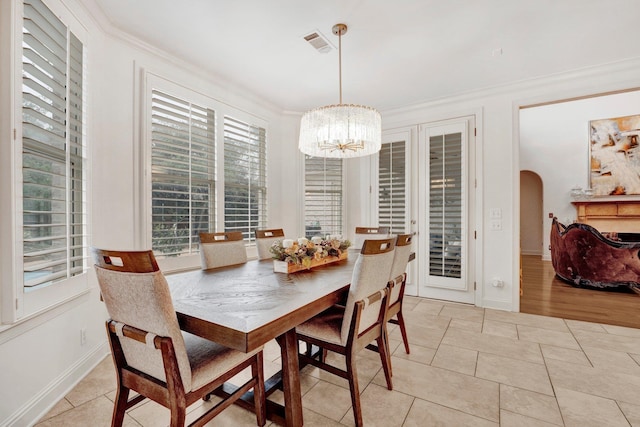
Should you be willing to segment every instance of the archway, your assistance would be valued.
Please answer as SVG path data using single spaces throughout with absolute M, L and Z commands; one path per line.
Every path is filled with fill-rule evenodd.
M 520 245 L 522 255 L 533 255 L 542 256 L 543 252 L 543 185 L 542 180 L 539 175 L 534 172 L 525 170 L 520 172 Z

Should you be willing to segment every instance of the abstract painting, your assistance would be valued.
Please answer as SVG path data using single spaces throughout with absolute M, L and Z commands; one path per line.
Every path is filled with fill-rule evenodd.
M 615 118 L 594 120 L 590 121 L 590 186 L 594 196 L 640 195 L 640 114 L 636 115 Z

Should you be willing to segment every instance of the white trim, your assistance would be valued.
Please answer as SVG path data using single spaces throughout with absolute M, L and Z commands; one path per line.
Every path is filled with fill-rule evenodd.
M 493 309 L 505 311 L 515 311 L 512 309 L 512 305 L 511 301 L 499 300 L 485 299 L 483 302 L 483 308 Z
M 56 318 L 63 313 L 88 302 L 88 299 L 92 293 L 90 289 L 87 290 L 51 305 L 45 310 L 41 310 L 24 318 L 19 319 L 14 323 L 0 326 L 0 346 L 9 341 Z
M 15 321 L 16 290 L 14 276 L 16 262 L 12 242 L 16 241 L 16 232 L 14 224 L 16 198 L 14 192 L 15 186 L 14 161 L 14 133 L 16 117 L 15 78 L 19 73 L 16 68 L 16 46 L 21 46 L 16 39 L 17 6 L 15 1 L 0 1 L 0 28 L 3 33 L 0 37 L 0 74 L 4 76 L 0 81 L 0 140 L 4 142 L 0 146 L 0 204 L 0 236 L 0 324 Z
M 542 95 L 537 95 L 527 98 L 527 103 L 517 103 L 521 107 L 582 96 L 588 93 L 593 95 L 594 91 L 574 90 L 575 95 L 561 95 L 557 92 L 549 91 L 550 86 L 562 87 L 565 82 L 572 83 L 576 81 L 589 82 L 598 81 L 598 93 L 604 93 L 619 90 L 626 90 L 640 88 L 640 83 L 637 77 L 637 71 L 640 67 L 640 57 L 628 59 L 571 70 L 503 84 L 459 93 L 396 108 L 391 108 L 380 111 L 386 121 L 389 112 L 401 116 L 406 116 L 412 113 L 447 105 L 457 105 L 480 99 L 484 101 L 485 99 L 526 92 L 541 88 L 545 88 Z M 635 76 L 627 80 L 602 83 L 602 77 L 618 73 L 628 73 Z M 575 86 L 569 83 L 569 87 Z M 593 84 L 588 87 L 594 88 Z

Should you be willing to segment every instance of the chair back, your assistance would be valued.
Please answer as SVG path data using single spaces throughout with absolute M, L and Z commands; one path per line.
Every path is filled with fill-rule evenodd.
M 200 252 L 202 269 L 209 269 L 232 265 L 247 263 L 247 255 L 242 232 L 238 231 L 232 232 L 222 232 L 208 233 L 204 232 L 200 233 Z
M 161 352 L 155 348 L 152 334 L 163 337 L 168 337 L 172 340 L 181 377 L 185 390 L 191 390 L 191 370 L 182 333 L 179 326 L 166 279 L 159 269 L 152 251 L 115 251 L 92 248 L 95 269 L 101 294 L 111 319 L 116 322 L 116 332 L 128 365 L 166 383 L 165 371 Z M 146 344 L 124 336 L 121 329 L 125 324 L 148 332 Z
M 412 249 L 412 234 L 401 234 L 397 236 L 395 244 L 394 258 L 389 279 L 391 281 L 395 281 L 398 277 L 406 273 L 406 269 Z M 389 302 L 390 305 L 398 301 L 402 288 L 397 282 L 392 290 Z
M 390 227 L 384 226 L 380 227 L 355 227 L 355 236 L 353 244 L 353 248 L 358 249 L 362 248 L 364 240 L 379 239 L 384 239 L 389 237 Z
M 355 264 L 350 285 L 341 328 L 341 340 L 343 345 L 347 343 L 356 302 L 362 300 L 386 287 L 394 257 L 394 238 L 387 239 L 365 240 Z M 381 304 L 387 300 L 383 298 L 363 308 L 357 334 L 367 329 L 377 321 L 379 316 Z
M 272 258 L 272 254 L 269 249 L 275 241 L 282 240 L 284 239 L 284 233 L 283 229 L 266 229 L 264 230 L 255 230 L 256 246 L 257 247 L 258 259 L 261 260 L 265 259 Z

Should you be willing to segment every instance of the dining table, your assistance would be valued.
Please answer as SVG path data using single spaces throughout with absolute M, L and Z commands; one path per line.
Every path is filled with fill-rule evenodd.
M 182 330 L 211 340 L 239 351 L 250 352 L 275 339 L 280 346 L 282 365 L 281 371 L 266 381 L 267 396 L 280 387 L 284 396 L 284 407 L 267 399 L 267 414 L 270 420 L 289 426 L 303 426 L 303 418 L 297 343 L 295 327 L 342 300 L 348 290 L 358 251 L 349 250 L 349 256 L 345 260 L 294 273 L 275 273 L 272 260 L 252 260 L 242 264 L 206 270 L 188 271 L 166 275 L 180 326 Z M 253 406 L 253 396 L 250 392 L 240 402 L 249 408 Z M 216 391 L 221 394 L 233 392 L 234 386 L 226 383 L 224 388 Z

